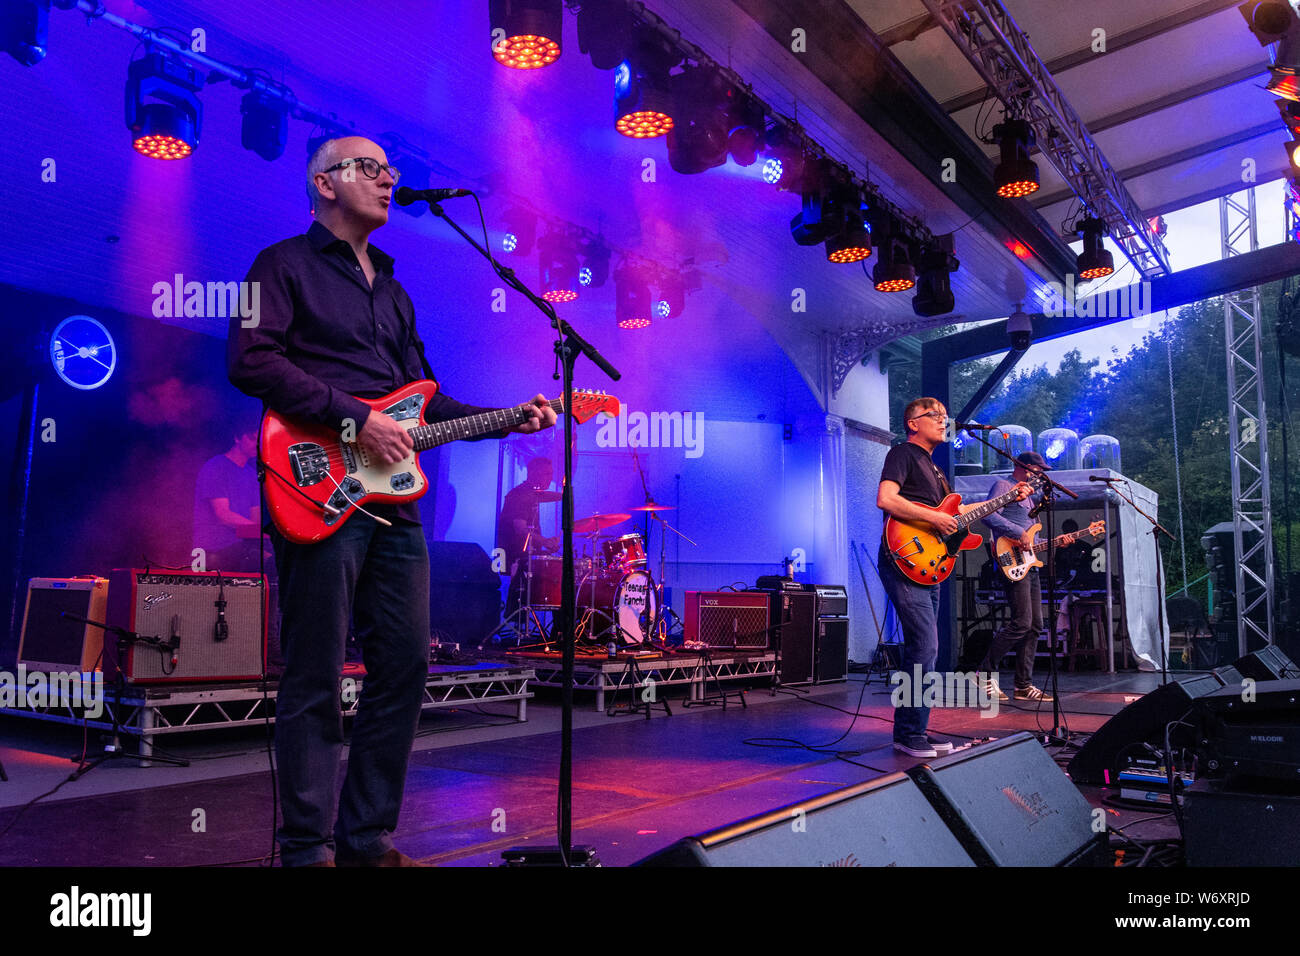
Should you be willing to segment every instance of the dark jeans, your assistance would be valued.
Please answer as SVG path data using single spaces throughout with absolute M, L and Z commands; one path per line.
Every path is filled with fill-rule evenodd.
M 1019 581 L 1004 580 L 1011 615 L 1009 621 L 995 634 L 985 658 L 978 667 L 980 671 L 995 672 L 1000 661 L 1014 647 L 1016 651 L 1015 688 L 1030 688 L 1039 635 L 1043 627 L 1040 582 L 1037 568 L 1033 568 Z
M 372 857 L 391 849 L 427 675 L 429 646 L 429 557 L 421 525 L 393 518 L 393 527 L 384 527 L 358 513 L 328 539 L 311 545 L 292 544 L 275 531 L 271 532 L 279 573 L 285 670 L 279 686 L 275 733 L 282 821 L 277 837 L 287 867 L 331 859 L 334 849 L 351 856 Z M 350 618 L 354 621 L 366 671 L 353 727 L 346 776 L 340 793 L 337 783 L 344 742 L 340 682 Z
M 938 612 L 940 597 L 939 586 L 918 585 L 903 575 L 882 547 L 878 558 L 881 580 L 889 600 L 893 603 L 903 631 L 903 646 L 901 670 L 914 683 L 915 665 L 919 664 L 922 675 L 933 672 L 938 652 Z M 897 707 L 895 711 L 893 736 L 895 740 L 902 740 L 909 736 L 926 734 L 930 707 Z M 913 692 L 919 697 L 922 688 L 914 687 Z

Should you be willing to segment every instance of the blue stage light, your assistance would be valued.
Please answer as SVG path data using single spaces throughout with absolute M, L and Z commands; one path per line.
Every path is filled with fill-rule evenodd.
M 777 159 L 767 159 L 763 165 L 762 172 L 762 177 L 765 182 L 769 184 L 776 184 L 780 179 L 783 173 L 783 164 L 781 160 Z
M 518 239 L 515 234 L 508 232 L 504 235 L 502 242 L 503 250 L 508 253 L 514 252 L 518 244 Z
M 591 268 L 584 266 L 579 271 L 578 277 L 581 285 L 585 287 L 590 286 L 592 282 L 593 276 Z

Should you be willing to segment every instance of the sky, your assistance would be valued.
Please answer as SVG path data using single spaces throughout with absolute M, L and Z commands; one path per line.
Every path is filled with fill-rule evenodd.
M 1098 357 L 1106 364 L 1125 355 L 1148 334 L 1159 329 L 1165 318 L 1165 313 L 1156 313 L 1142 319 L 1124 320 L 1102 328 L 1033 344 L 1019 364 L 1018 370 L 1044 365 L 1054 372 L 1064 354 L 1077 347 L 1085 358 Z M 1169 230 L 1165 238 L 1172 268 L 1177 271 L 1221 259 L 1219 203 L 1216 199 L 1164 216 Z M 1283 179 L 1256 186 L 1257 223 L 1260 247 L 1280 243 L 1284 237 Z M 1117 268 L 1112 276 L 1087 288 L 1088 294 L 1118 288 L 1135 280 L 1135 271 L 1123 254 L 1108 237 L 1105 244 L 1112 252 Z M 1173 318 L 1176 309 L 1167 314 Z

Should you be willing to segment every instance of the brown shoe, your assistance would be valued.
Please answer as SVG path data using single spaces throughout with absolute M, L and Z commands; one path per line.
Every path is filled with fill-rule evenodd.
M 394 848 L 391 848 L 384 853 L 374 857 L 364 858 L 336 857 L 337 865 L 341 867 L 421 867 L 425 866 Z

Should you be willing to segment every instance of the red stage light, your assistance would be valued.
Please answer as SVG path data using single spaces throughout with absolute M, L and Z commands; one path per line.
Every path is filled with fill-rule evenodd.
M 1079 278 L 1085 280 L 1089 280 L 1109 275 L 1114 272 L 1113 266 L 1107 266 L 1104 265 L 1084 270 L 1079 273 Z
M 568 302 L 576 300 L 579 296 L 576 292 L 566 289 L 560 289 L 544 292 L 541 297 L 545 300 L 551 302 Z
M 623 135 L 634 138 L 652 138 L 665 135 L 674 127 L 673 118 L 665 113 L 654 111 L 637 111 L 620 117 L 616 122 L 616 130 Z
M 863 261 L 871 255 L 870 247 L 850 246 L 828 253 L 827 260 L 834 263 L 851 263 Z
M 623 329 L 634 330 L 641 329 L 649 326 L 652 321 L 648 318 L 630 318 L 618 320 L 618 327 Z
M 905 291 L 911 289 L 916 285 L 914 279 L 891 279 L 889 280 L 884 280 L 875 284 L 875 290 L 882 292 L 894 292 Z
M 1031 257 L 1032 251 L 1020 241 L 1012 241 L 1008 247 L 1019 259 L 1027 259 Z
M 557 60 L 561 52 L 560 44 L 548 37 L 527 34 L 507 38 L 494 46 L 493 55 L 498 62 L 509 68 L 525 70 L 538 69 L 549 65 Z
M 162 160 L 176 160 L 188 157 L 193 151 L 190 144 L 176 137 L 163 135 L 146 135 L 133 140 L 133 146 L 136 151 L 147 157 Z

